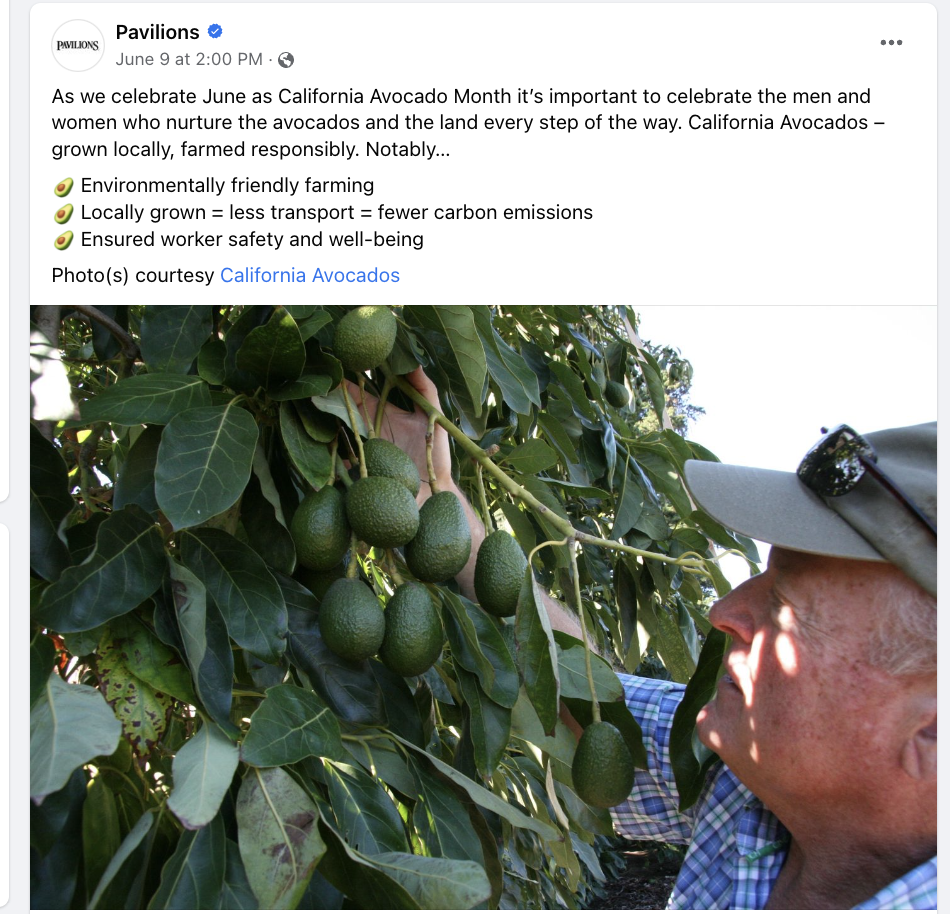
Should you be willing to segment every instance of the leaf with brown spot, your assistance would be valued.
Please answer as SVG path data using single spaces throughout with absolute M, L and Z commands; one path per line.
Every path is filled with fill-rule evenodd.
M 173 702 L 171 697 L 155 690 L 131 672 L 128 657 L 124 650 L 124 640 L 113 636 L 111 630 L 107 628 L 100 639 L 98 669 L 101 691 L 120 722 L 125 736 L 129 741 L 136 755 L 142 757 L 147 755 L 164 734 Z
M 326 847 L 317 828 L 317 809 L 312 800 L 287 772 L 280 768 L 250 769 L 245 777 L 239 792 L 236 807 L 239 847 L 249 883 L 262 909 L 292 909 L 297 906 Z

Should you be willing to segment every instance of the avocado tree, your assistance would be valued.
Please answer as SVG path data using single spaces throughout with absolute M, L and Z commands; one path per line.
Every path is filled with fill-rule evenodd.
M 673 733 L 676 778 L 685 806 L 695 801 L 709 758 L 693 745 L 693 718 L 714 687 L 724 643 L 705 619 L 710 598 L 728 589 L 714 556 L 730 549 L 757 560 L 751 542 L 737 538 L 694 507 L 682 481 L 686 459 L 716 459 L 682 434 L 689 366 L 673 351 L 643 346 L 624 308 L 544 306 L 349 308 L 309 306 L 183 307 L 35 308 L 32 343 L 34 421 L 31 425 L 31 835 L 33 908 L 529 908 L 574 907 L 601 874 L 595 847 L 612 830 L 597 766 L 644 765 L 646 753 L 613 669 L 636 670 L 647 648 L 688 691 Z M 433 490 L 432 440 L 439 427 L 448 435 L 453 480 L 489 534 L 472 595 L 456 581 L 459 535 L 441 539 L 431 516 L 457 530 L 457 497 Z M 424 414 L 428 459 L 410 460 L 384 439 L 384 406 Z M 545 594 L 577 612 L 586 640 L 551 629 Z M 562 706 L 598 736 L 575 763 L 576 740 L 558 717 Z M 420 365 L 438 388 L 437 404 L 404 377 Z

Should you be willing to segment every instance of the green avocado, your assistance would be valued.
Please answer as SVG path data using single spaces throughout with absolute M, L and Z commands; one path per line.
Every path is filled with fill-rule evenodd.
M 369 476 L 355 481 L 346 494 L 345 502 L 347 517 L 352 528 L 358 538 L 369 545 L 384 548 L 403 546 L 415 536 L 419 523 L 419 509 L 413 496 L 401 482 L 385 476 Z
M 527 564 L 527 560 L 518 542 L 507 531 L 497 530 L 485 538 L 478 551 L 474 575 L 474 588 L 479 603 L 486 612 L 499 617 L 511 616 L 515 614 Z
M 427 499 L 419 511 L 418 532 L 405 548 L 405 558 L 409 569 L 418 580 L 432 583 L 445 581 L 457 575 L 467 563 L 471 553 L 471 534 L 463 508 L 457 496 L 451 492 L 440 492 Z
M 318 623 L 323 640 L 328 648 L 342 658 L 356 662 L 368 659 L 378 651 L 384 639 L 386 620 L 380 604 L 372 590 L 364 583 L 356 579 L 342 578 L 333 583 L 327 591 L 321 603 Z
M 70 245 L 74 236 L 72 231 L 67 231 L 55 239 L 54 243 L 54 247 L 58 250 L 62 251 L 67 249 Z
M 335 330 L 333 344 L 333 353 L 347 370 L 360 372 L 377 367 L 388 357 L 394 346 L 397 330 L 396 320 L 389 308 L 382 306 L 361 306 L 347 313 L 340 321 Z
M 339 565 L 350 545 L 350 529 L 346 518 L 343 495 L 331 486 L 325 486 L 316 492 L 308 493 L 300 503 L 291 521 L 290 530 L 299 563 L 306 568 L 315 571 L 327 571 Z
M 620 731 L 613 725 L 605 721 L 591 723 L 585 730 L 577 745 L 572 764 L 572 778 L 575 792 L 588 805 L 600 808 L 611 808 L 628 799 L 635 777 L 635 767 L 632 756 Z
M 403 483 L 413 496 L 417 496 L 421 484 L 419 472 L 415 464 L 407 454 L 393 443 L 381 438 L 373 438 L 364 443 L 364 453 L 368 475 L 389 477 Z
M 385 634 L 379 653 L 380 659 L 392 672 L 405 677 L 420 675 L 430 668 L 438 658 L 442 650 L 444 638 L 441 620 L 426 587 L 416 582 L 406 582 L 397 587 L 386 608 L 385 615 Z
M 65 178 L 62 182 L 58 183 L 54 189 L 55 194 L 60 197 L 64 197 L 68 195 L 72 189 L 74 183 L 72 178 Z
M 66 204 L 54 214 L 54 221 L 59 224 L 63 224 L 69 221 L 73 213 L 73 204 Z
M 627 406 L 629 401 L 629 394 L 624 384 L 611 380 L 606 383 L 604 395 L 608 403 L 618 409 Z

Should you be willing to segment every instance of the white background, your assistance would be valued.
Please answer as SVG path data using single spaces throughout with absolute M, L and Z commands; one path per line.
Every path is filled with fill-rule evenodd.
M 86 303 L 127 301 L 128 290 L 51 283 L 53 266 L 105 268 L 119 264 L 212 270 L 235 267 L 399 270 L 399 285 L 281 285 L 279 295 L 330 301 L 515 301 L 542 295 L 548 301 L 623 301 L 633 304 L 933 304 L 936 296 L 936 12 L 929 4 L 757 5 L 485 4 L 137 5 L 131 17 L 122 4 L 39 4 L 32 9 L 30 230 L 32 295 L 62 294 Z M 78 234 L 69 251 L 56 252 L 53 186 L 65 177 L 177 178 L 209 176 L 373 178 L 376 194 L 284 199 L 226 193 L 222 198 L 83 194 L 77 186 L 66 201 L 79 205 L 370 205 L 590 206 L 593 220 L 545 222 L 431 222 L 399 223 L 361 220 L 345 228 L 425 234 L 424 250 L 398 249 L 252 249 L 83 249 L 81 230 L 140 232 L 154 228 L 113 221 L 87 225 L 76 214 L 66 228 Z M 688 88 L 871 91 L 871 105 L 600 105 L 572 110 L 545 105 L 447 106 L 417 105 L 52 105 L 54 91 L 152 87 L 254 91 L 263 88 L 391 90 L 527 88 L 684 90 Z M 183 159 L 177 147 L 183 138 L 195 142 L 352 142 L 362 151 L 369 131 L 180 133 L 160 136 L 132 131 L 54 132 L 50 116 L 130 115 L 141 111 L 160 117 L 168 113 L 295 115 L 533 115 L 532 132 L 381 132 L 379 140 L 435 143 L 451 157 L 431 159 Z M 540 131 L 537 119 L 552 115 L 687 115 L 853 116 L 886 122 L 860 131 L 574 131 Z M 66 72 L 52 59 L 48 40 L 59 24 L 74 17 L 96 22 L 107 40 L 101 64 L 83 73 Z M 175 160 L 105 158 L 52 160 L 53 143 L 142 142 L 157 138 L 172 142 Z M 118 67 L 119 55 L 198 52 L 263 53 L 263 67 Z M 260 298 L 261 286 L 221 285 L 136 287 L 135 300 L 157 302 Z M 118 22 L 143 28 L 152 23 L 200 28 L 198 41 L 114 40 Z M 155 231 L 248 231 L 272 225 L 209 219 L 201 224 L 163 223 Z M 276 57 L 287 49 L 297 57 L 293 69 L 280 69 Z M 317 231 L 319 226 L 284 223 L 280 230 Z M 212 21 L 224 27 L 221 39 L 205 34 Z M 902 47 L 879 45 L 889 37 L 901 38 Z

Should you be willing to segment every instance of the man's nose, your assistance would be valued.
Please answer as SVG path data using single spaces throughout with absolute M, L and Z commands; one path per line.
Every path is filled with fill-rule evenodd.
M 745 582 L 714 604 L 709 615 L 709 621 L 713 626 L 729 635 L 735 641 L 747 644 L 751 643 L 754 632 L 755 608 L 756 600 L 764 599 L 767 593 L 768 583 L 763 581 L 760 575 Z

